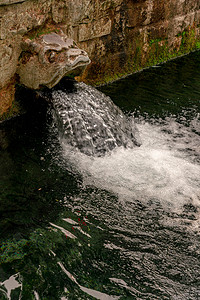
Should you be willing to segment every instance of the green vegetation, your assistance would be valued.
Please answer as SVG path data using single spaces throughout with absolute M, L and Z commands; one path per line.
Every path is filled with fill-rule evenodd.
M 150 46 L 153 44 L 159 44 L 157 43 L 163 41 L 161 40 L 163 39 L 159 38 L 157 39 L 153 40 L 155 39 L 150 40 L 149 45 Z
M 200 41 L 197 41 L 196 44 L 196 48 L 199 49 L 200 49 Z
M 93 225 L 89 227 L 83 225 L 83 230 L 93 236 L 89 241 L 88 237 L 82 235 L 77 228 L 72 228 L 72 225 L 61 220 L 57 224 L 67 230 L 72 231 L 76 235 L 77 239 L 72 239 L 63 234 L 60 229 L 57 229 L 52 226 L 44 228 L 37 228 L 25 237 L 16 239 L 11 237 L 1 243 L 0 252 L 0 282 L 4 281 L 10 276 L 4 277 L 5 273 L 10 275 L 19 274 L 19 279 L 22 283 L 22 300 L 30 299 L 34 299 L 34 289 L 44 300 L 53 299 L 60 299 L 65 296 L 70 297 L 67 299 L 94 299 L 82 291 L 78 284 L 98 291 L 105 292 L 105 282 L 104 271 L 91 266 L 91 260 L 95 262 L 103 258 L 102 256 L 109 261 L 111 261 L 110 252 L 103 247 L 103 237 L 104 233 L 96 229 Z M 106 284 L 111 292 L 116 295 L 123 294 L 123 291 L 111 282 L 109 280 Z M 68 216 L 76 220 L 81 224 L 83 217 L 80 220 L 70 212 Z M 73 278 L 69 276 L 70 273 L 75 276 L 78 283 L 75 283 Z M 2 293 L 4 286 L 0 287 L 0 296 L 1 300 Z M 68 276 L 60 265 L 67 269 Z M 17 294 L 21 291 L 17 289 L 13 291 Z
M 16 260 L 20 260 L 24 258 L 25 256 L 30 255 L 31 252 L 47 253 L 51 250 L 54 250 L 56 243 L 58 243 L 63 240 L 62 239 L 62 235 L 60 231 L 60 233 L 56 233 L 52 230 L 47 230 L 38 228 L 33 232 L 32 232 L 28 238 L 24 238 L 19 240 L 14 239 L 9 239 L 1 244 L 0 251 L 0 264 L 5 263 L 12 262 Z
M 135 40 L 130 40 L 128 45 L 125 50 L 126 58 L 123 65 L 116 61 L 116 58 L 114 62 L 112 56 L 106 57 L 105 59 L 104 66 L 96 63 L 90 67 L 88 79 L 86 75 L 86 82 L 97 86 L 111 82 L 129 74 L 131 74 L 145 68 L 162 63 L 175 58 L 196 50 L 200 50 L 200 38 L 196 35 L 195 28 L 191 27 L 186 29 L 182 32 L 176 36 L 180 39 L 175 40 L 173 46 L 169 46 L 167 38 L 149 38 L 149 39 L 144 46 L 144 38 L 140 34 Z

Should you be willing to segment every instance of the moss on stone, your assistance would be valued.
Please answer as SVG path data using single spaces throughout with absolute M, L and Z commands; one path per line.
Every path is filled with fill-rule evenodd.
M 175 40 L 174 45 L 169 45 L 168 39 L 164 38 L 164 39 L 159 38 L 151 39 L 146 43 L 144 44 L 144 40 L 143 36 L 138 36 L 136 40 L 130 40 L 125 50 L 126 52 L 126 60 L 123 65 L 119 65 L 119 59 L 111 54 L 104 58 L 103 63 L 99 62 L 94 62 L 88 67 L 86 72 L 80 79 L 88 83 L 96 86 L 106 84 L 116 80 L 127 75 L 138 71 L 148 67 L 162 63 L 175 58 L 186 54 L 192 51 L 200 49 L 200 37 L 197 33 L 194 26 L 186 29 L 181 33 L 177 36 L 177 40 Z

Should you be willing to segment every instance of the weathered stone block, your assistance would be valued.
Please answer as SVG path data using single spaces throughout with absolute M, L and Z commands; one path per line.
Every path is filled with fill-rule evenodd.
M 18 43 L 22 39 L 18 39 L 15 37 L 11 38 L 13 39 L 7 40 L 0 40 L 0 88 L 9 83 L 9 82 L 16 72 L 17 62 L 18 64 L 18 58 L 20 54 L 21 51 Z
M 99 20 L 95 20 L 91 22 L 85 24 L 81 24 L 79 27 L 79 42 L 80 42 L 108 35 L 111 33 L 111 28 L 112 22 L 111 24 L 111 19 L 107 18 L 102 18 Z

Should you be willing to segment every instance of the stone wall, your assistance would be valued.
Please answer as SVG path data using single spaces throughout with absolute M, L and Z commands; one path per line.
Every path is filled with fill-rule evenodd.
M 21 51 L 21 41 L 26 37 L 33 39 L 40 34 L 54 31 L 59 28 L 78 43 L 79 47 L 87 51 L 92 61 L 91 65 L 87 68 L 80 79 L 92 84 L 101 84 L 118 78 L 126 74 L 131 73 L 143 68 L 169 59 L 196 49 L 200 48 L 200 0 L 194 0 L 82 0 L 0 0 L 0 114 L 2 115 L 11 104 L 14 94 L 9 92 L 12 84 L 17 81 L 16 70 Z M 5 93 L 8 87 L 7 100 L 5 100 Z M 1 105 L 6 101 L 10 105 Z

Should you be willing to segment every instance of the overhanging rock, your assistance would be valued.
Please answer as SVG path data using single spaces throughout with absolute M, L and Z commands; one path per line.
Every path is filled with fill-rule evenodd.
M 57 84 L 64 76 L 69 75 L 79 75 L 83 70 L 90 62 L 90 59 L 85 51 L 78 48 L 74 41 L 62 33 L 61 34 L 53 33 L 43 35 L 33 40 L 27 39 L 23 41 L 22 46 L 22 52 L 19 61 L 19 65 L 17 69 L 17 73 L 20 79 L 20 83 L 24 85 L 29 88 L 38 89 L 44 86 L 51 88 Z

